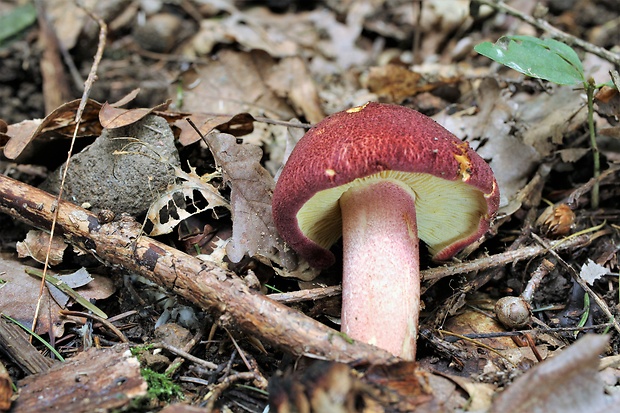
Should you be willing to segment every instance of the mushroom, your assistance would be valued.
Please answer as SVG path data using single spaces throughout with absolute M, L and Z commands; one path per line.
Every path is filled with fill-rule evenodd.
M 333 264 L 336 259 L 329 249 L 342 235 L 343 241 L 343 270 L 341 330 L 350 337 L 377 346 L 407 360 L 415 360 L 420 293 L 418 238 L 424 241 L 435 260 L 446 260 L 483 235 L 498 207 L 499 191 L 491 169 L 472 149 L 430 118 L 414 110 L 396 105 L 369 103 L 327 117 L 308 131 L 295 147 L 281 173 L 273 194 L 273 216 L 276 227 L 285 241 L 314 267 L 325 268 Z

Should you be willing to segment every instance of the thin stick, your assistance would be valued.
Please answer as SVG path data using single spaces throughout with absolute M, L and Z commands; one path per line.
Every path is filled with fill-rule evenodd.
M 92 319 L 102 324 L 107 328 L 113 332 L 123 343 L 129 343 L 129 341 L 122 331 L 115 326 L 107 320 L 97 315 L 90 313 L 78 311 L 60 310 L 59 313 L 66 316 L 74 316 Z
M 535 334 L 541 334 L 557 332 L 566 332 L 585 331 L 601 329 L 611 326 L 611 323 L 601 324 L 583 327 L 565 327 L 538 329 L 529 329 L 525 330 L 509 331 L 490 333 L 478 333 L 464 334 L 461 336 L 473 339 L 495 338 L 502 337 L 511 337 L 520 336 L 526 333 Z M 449 338 L 445 338 L 446 341 L 451 342 L 457 341 L 461 339 L 460 337 L 454 337 L 453 339 Z
M 471 272 L 479 270 L 502 266 L 522 260 L 532 258 L 544 254 L 551 248 L 560 251 L 580 247 L 587 244 L 596 238 L 609 232 L 604 230 L 591 235 L 586 234 L 571 238 L 567 238 L 550 242 L 548 247 L 537 245 L 533 245 L 502 253 L 448 266 L 434 268 L 422 271 L 421 274 L 425 283 L 433 284 L 444 277 Z
M 543 246 L 548 249 L 548 252 L 552 254 L 565 269 L 567 269 L 573 279 L 594 299 L 597 304 L 609 319 L 616 331 L 620 334 L 620 325 L 614 315 L 612 314 L 607 305 L 587 284 L 573 266 L 569 264 L 554 251 L 549 245 L 550 244 L 534 233 L 532 233 L 532 237 Z
M 193 362 L 207 369 L 214 370 L 218 369 L 218 365 L 214 363 L 201 359 L 183 350 L 164 342 L 154 344 L 154 347 L 159 348 L 165 349 L 185 359 Z
M 89 11 L 83 8 L 90 17 L 97 21 L 100 27 L 99 36 L 99 43 L 89 75 L 86 81 L 84 91 L 76 115 L 75 122 L 75 126 L 71 142 L 67 155 L 67 159 L 55 204 L 56 206 L 53 210 L 54 214 L 50 230 L 50 234 L 40 287 L 39 296 L 33 319 L 32 330 L 35 330 L 39 312 L 43 296 L 43 290 L 45 286 L 47 271 L 49 264 L 49 258 L 58 215 L 60 200 L 62 199 L 64 184 L 72 155 L 74 146 L 80 126 L 82 115 L 88 100 L 92 85 L 96 79 L 96 74 L 105 48 L 107 33 L 107 25 L 102 19 L 96 16 Z

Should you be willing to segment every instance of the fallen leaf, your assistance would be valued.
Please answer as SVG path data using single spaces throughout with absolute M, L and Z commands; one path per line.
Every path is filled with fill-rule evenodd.
M 524 143 L 535 148 L 539 155 L 544 157 L 550 155 L 555 148 L 562 143 L 567 131 L 571 131 L 584 124 L 587 117 L 587 110 L 585 106 L 585 92 L 566 87 L 556 87 L 549 93 L 542 93 L 534 97 L 523 96 L 526 100 L 519 103 L 519 107 L 515 114 L 518 123 L 516 124 Z M 516 102 L 519 96 L 514 96 Z
M 73 273 L 64 275 L 57 276 L 56 278 L 72 289 L 82 287 L 93 281 L 93 279 L 86 268 L 83 267 Z M 47 285 L 50 293 L 56 302 L 63 308 L 65 308 L 71 298 L 57 287 L 48 282 Z
M 54 236 L 50 246 L 50 237 L 47 232 L 36 230 L 30 230 L 27 234 L 25 240 L 15 243 L 19 258 L 30 257 L 40 263 L 45 263 L 48 247 L 50 247 L 49 259 L 48 264 L 54 266 L 62 263 L 64 252 L 68 245 L 64 242 L 64 238 L 60 236 Z
M 218 190 L 212 185 L 204 181 L 193 172 L 189 173 L 185 173 L 180 168 L 175 167 L 175 175 L 184 180 L 179 184 L 175 184 L 170 187 L 150 205 L 147 215 L 147 219 L 152 223 L 153 227 L 149 232 L 149 236 L 153 236 L 170 233 L 180 222 L 196 214 L 219 207 L 231 208 L 225 198 L 221 196 Z
M 180 119 L 174 120 L 174 125 L 180 129 L 179 142 L 182 146 L 187 146 L 201 139 L 200 135 L 196 132 L 187 119 L 191 120 L 203 135 L 206 135 L 214 129 L 218 129 L 221 132 L 230 134 L 234 136 L 242 136 L 251 133 L 254 129 L 253 122 L 256 120 L 248 113 L 240 113 L 232 115 L 223 115 L 200 113 L 192 113 L 194 114 L 184 116 Z
M 420 93 L 430 91 L 442 86 L 458 82 L 462 78 L 454 66 L 436 65 L 428 64 L 414 67 L 412 70 L 396 64 L 388 64 L 388 65 L 377 67 L 371 67 L 367 76 L 364 82 L 370 91 L 382 97 L 389 98 L 391 102 L 400 103 L 406 99 Z
M 62 135 L 69 136 L 73 134 L 75 127 L 75 115 L 80 103 L 79 99 L 67 103 L 61 106 L 49 114 L 42 120 L 36 120 L 24 121 L 17 124 L 9 125 L 6 135 L 11 138 L 4 148 L 4 155 L 10 159 L 16 159 L 26 148 L 30 143 L 36 139 L 44 139 L 54 136 Z M 81 126 L 77 136 L 92 136 L 100 133 L 101 127 L 97 118 L 101 104 L 89 98 L 82 116 Z
M 277 62 L 267 54 L 256 50 L 248 53 L 224 50 L 217 54 L 217 59 L 211 59 L 208 64 L 198 65 L 194 68 L 195 72 L 189 82 L 183 80 L 183 104 L 181 110 L 190 112 L 226 114 L 236 114 L 245 112 L 255 115 L 287 120 L 295 117 L 295 113 L 284 99 L 277 96 L 264 81 Z
M 152 108 L 147 108 L 125 109 L 117 107 L 106 102 L 102 106 L 99 112 L 99 120 L 102 126 L 107 129 L 113 129 L 134 124 L 155 111 L 161 111 L 166 109 L 170 102 L 169 101 Z
M 270 407 L 274 412 L 281 413 L 294 411 L 324 413 L 353 413 L 362 411 L 367 413 L 408 412 L 443 412 L 444 410 L 436 403 L 428 382 L 428 375 L 422 371 L 415 368 L 415 363 L 402 362 L 391 365 L 382 365 L 372 366 L 364 374 L 354 370 L 345 364 L 333 362 L 317 361 L 304 370 L 282 377 L 272 377 L 268 386 Z
M 231 188 L 230 200 L 232 211 L 233 235 L 227 247 L 227 253 L 231 261 L 239 262 L 246 254 L 251 257 L 258 255 L 269 259 L 287 268 L 293 269 L 296 264 L 293 252 L 287 249 L 275 229 L 272 216 L 271 203 L 271 197 L 274 186 L 274 180 L 264 167 L 260 163 L 263 153 L 259 146 L 248 144 L 240 144 L 234 136 L 214 131 L 205 136 L 217 164 L 221 169 L 224 180 Z
M 299 113 L 303 114 L 310 123 L 316 123 L 322 120 L 325 116 L 321 107 L 317 87 L 308 70 L 303 60 L 297 56 L 282 59 L 278 64 L 274 66 L 271 73 L 266 81 L 270 88 L 276 92 L 278 96 L 288 98 Z
M 572 163 L 577 161 L 590 152 L 590 148 L 570 148 L 566 149 L 562 149 L 557 151 L 561 158 L 562 162 L 568 162 Z
M 13 254 L 0 254 L 0 277 L 4 282 L 0 290 L 0 312 L 7 314 L 26 326 L 31 326 L 32 324 L 39 297 L 41 283 L 40 279 L 26 274 L 26 270 L 32 268 L 15 259 Z M 62 317 L 58 314 L 61 308 L 51 297 L 46 287 L 41 300 L 41 306 L 35 332 L 39 334 L 46 334 L 52 329 L 56 337 L 62 337 L 64 333 L 64 327 L 66 323 L 81 323 L 80 318 L 70 317 Z M 94 280 L 76 290 L 84 299 L 104 299 L 110 296 L 115 291 L 113 282 L 108 278 L 95 274 L 90 274 Z M 49 273 L 53 275 L 59 274 Z
M 49 16 L 49 21 L 53 23 L 55 34 L 65 50 L 71 50 L 76 44 L 80 34 L 90 18 L 82 8 L 95 12 L 97 0 L 86 0 L 81 7 L 72 0 L 50 0 L 46 2 L 46 11 Z
M 417 408 L 421 405 L 435 406 L 431 411 L 440 411 L 438 406 L 435 405 L 433 396 L 428 385 L 428 373 L 418 369 L 416 362 L 401 362 L 389 365 L 375 365 L 370 367 L 365 373 L 363 378 L 364 382 L 371 385 L 369 392 L 383 406 L 389 406 L 399 411 L 418 411 Z
M 620 399 L 620 394 L 609 395 L 605 393 L 603 383 L 598 372 L 599 361 L 598 357 L 605 349 L 609 340 L 607 336 L 588 334 L 551 359 L 545 361 L 517 379 L 502 392 L 494 401 L 489 413 L 546 413 L 551 412 L 574 413 L 608 413 L 616 410 Z

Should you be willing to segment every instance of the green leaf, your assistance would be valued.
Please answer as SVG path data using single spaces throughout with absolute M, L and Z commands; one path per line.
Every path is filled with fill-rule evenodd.
M 26 5 L 14 8 L 12 11 L 4 15 L 0 16 L 0 44 L 2 44 L 5 40 L 18 34 L 22 31 L 27 28 L 35 22 L 37 16 L 35 7 L 29 3 Z
M 569 46 L 561 42 L 551 39 L 540 39 L 529 36 L 503 36 L 494 44 L 487 42 L 476 45 L 473 50 L 487 57 L 528 76 L 539 78 L 561 85 L 571 85 L 582 83 L 586 81 L 581 61 L 574 50 Z

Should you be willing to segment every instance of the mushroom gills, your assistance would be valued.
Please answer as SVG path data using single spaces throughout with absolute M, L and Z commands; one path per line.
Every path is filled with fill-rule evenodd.
M 410 189 L 416 194 L 416 212 L 419 238 L 424 241 L 432 255 L 457 242 L 470 236 L 478 231 L 480 220 L 488 215 L 487 204 L 482 191 L 458 181 L 451 181 L 423 173 L 412 173 L 389 170 L 367 176 L 336 187 L 319 191 L 302 206 L 296 215 L 299 226 L 304 235 L 325 249 L 329 249 L 342 235 L 342 219 L 339 204 L 339 200 L 344 192 L 353 187 L 371 185 L 381 180 L 393 181 Z

